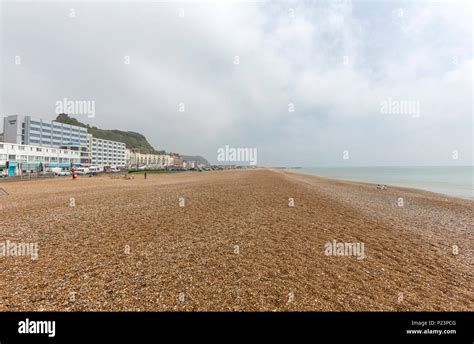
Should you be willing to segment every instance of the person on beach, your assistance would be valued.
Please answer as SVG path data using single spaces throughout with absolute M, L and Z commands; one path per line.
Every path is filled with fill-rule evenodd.
M 144 176 L 145 181 L 147 178 L 147 173 L 145 171 Z

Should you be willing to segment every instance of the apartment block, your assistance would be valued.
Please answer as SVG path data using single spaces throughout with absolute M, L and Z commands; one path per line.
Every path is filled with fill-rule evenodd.
M 62 146 L 68 146 L 73 145 L 87 147 L 87 128 L 66 124 L 54 121 L 46 120 L 30 116 L 11 115 L 4 117 L 4 141 L 10 143 L 48 147 L 54 147 L 58 148 Z
M 0 173 L 4 174 L 13 175 L 24 173 L 32 172 L 47 171 L 54 167 L 60 167 L 68 170 L 74 165 L 80 164 L 80 152 L 70 150 L 29 145 L 16 144 L 12 143 L 0 142 Z
M 126 167 L 126 160 L 125 153 L 126 147 L 125 143 L 97 138 L 90 136 L 89 139 L 89 150 L 91 153 L 91 165 L 107 166 L 111 166 Z
M 145 154 L 131 151 L 127 149 L 126 156 L 127 165 L 131 168 L 144 167 L 152 167 L 161 168 L 173 165 L 172 164 L 172 159 L 170 155 L 166 154 Z

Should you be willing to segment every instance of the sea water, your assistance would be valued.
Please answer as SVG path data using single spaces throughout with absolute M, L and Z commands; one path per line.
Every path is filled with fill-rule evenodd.
M 365 182 L 422 189 L 452 196 L 470 199 L 474 199 L 473 182 L 474 166 L 461 166 L 439 167 L 431 166 L 429 167 L 320 167 L 300 168 L 296 171 L 308 174 L 331 178 Z

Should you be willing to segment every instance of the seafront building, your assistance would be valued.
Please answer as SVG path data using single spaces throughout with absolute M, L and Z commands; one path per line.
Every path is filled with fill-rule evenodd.
M 49 147 L 0 142 L 0 174 L 5 175 L 16 175 L 24 173 L 39 172 L 47 172 L 54 168 L 69 169 L 71 166 L 80 165 L 80 152 L 71 150 L 54 148 Z
M 145 154 L 137 152 L 133 152 L 127 149 L 125 154 L 126 158 L 126 166 L 133 168 L 145 167 L 150 168 L 162 168 L 172 166 L 173 161 L 172 158 L 169 154 Z
M 125 143 L 115 141 L 99 139 L 94 137 L 88 133 L 87 128 L 42 119 L 30 116 L 12 115 L 4 117 L 4 142 L 33 147 L 48 147 L 64 151 L 74 151 L 79 157 L 78 165 L 87 167 L 92 165 L 105 167 L 110 166 L 124 167 L 126 162 L 125 159 Z
M 87 128 L 38 118 L 30 116 L 10 115 L 3 118 L 4 130 L 3 139 L 4 143 L 0 142 L 0 173 L 13 175 L 30 172 L 48 172 L 54 167 L 59 167 L 70 170 L 74 165 L 83 167 L 96 166 L 100 167 L 157 168 L 175 167 L 189 169 L 198 167 L 197 161 L 185 161 L 178 153 L 162 154 L 144 154 L 126 149 L 125 143 L 121 142 L 97 138 L 88 133 Z
M 125 152 L 126 166 L 129 168 L 156 168 L 177 167 L 187 169 L 196 169 L 202 167 L 202 164 L 195 160 L 184 160 L 180 155 L 176 153 L 164 154 L 145 154 L 131 151 L 128 148 Z
M 125 154 L 126 147 L 125 143 L 103 139 L 95 138 L 90 135 L 89 138 L 89 150 L 91 153 L 91 164 L 98 166 L 109 166 L 126 167 L 126 152 Z
M 201 167 L 202 167 L 200 163 L 198 161 L 194 160 L 184 160 L 183 165 L 184 168 L 187 169 L 197 169 Z
M 172 161 L 172 166 L 179 167 L 184 167 L 184 160 L 179 154 L 175 153 L 170 153 Z
M 170 155 L 168 154 L 162 154 L 158 155 L 158 164 L 165 167 L 167 166 L 171 166 L 172 164 L 172 160 Z
M 81 166 L 90 166 L 92 161 L 91 157 L 91 153 L 88 146 L 84 146 L 71 144 L 69 145 L 61 146 L 60 148 L 79 152 L 80 156 L 80 162 Z
M 33 145 L 45 147 L 54 147 L 58 148 L 62 146 L 74 145 L 79 146 L 87 146 L 87 128 L 66 124 L 54 121 L 46 120 L 30 116 L 12 115 L 4 117 L 4 122 L 4 142 L 28 145 Z

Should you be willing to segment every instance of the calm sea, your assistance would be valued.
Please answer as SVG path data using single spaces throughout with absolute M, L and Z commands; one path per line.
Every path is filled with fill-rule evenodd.
M 302 168 L 295 170 L 308 174 L 332 178 L 366 182 L 381 183 L 388 185 L 417 188 L 462 198 L 474 199 L 473 184 L 474 166 L 461 166 L 457 167 L 338 167 Z

